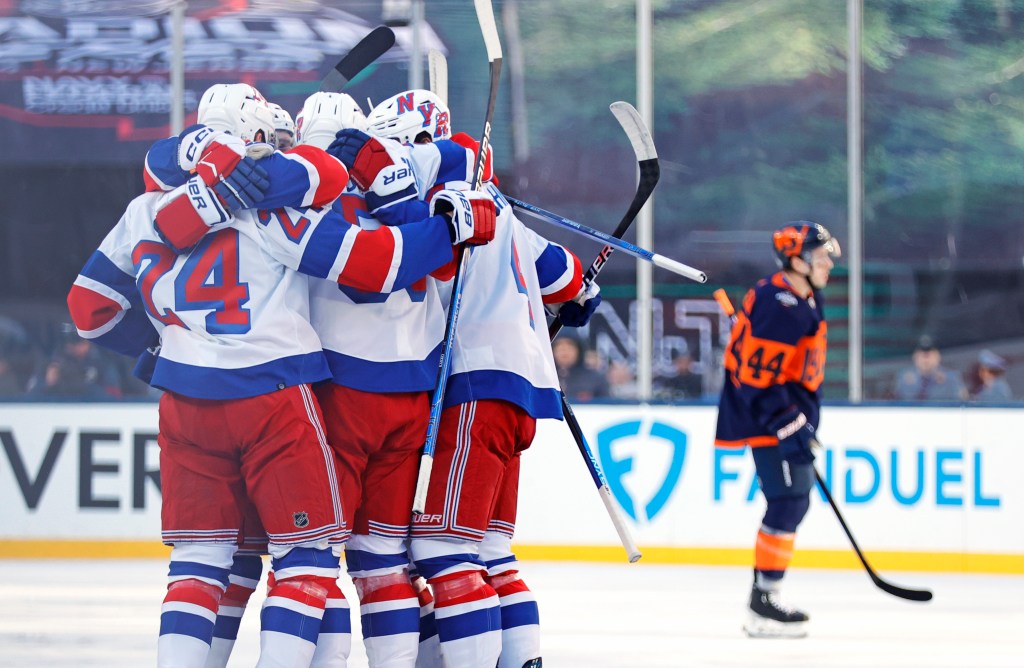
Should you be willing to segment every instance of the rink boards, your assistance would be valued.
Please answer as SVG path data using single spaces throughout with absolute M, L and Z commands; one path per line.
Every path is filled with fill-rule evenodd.
M 1018 480 L 1024 465 L 1024 447 L 1016 441 L 1024 427 L 1024 414 L 1014 409 L 827 406 L 819 434 L 827 448 L 817 462 L 853 533 L 876 569 L 1024 573 L 1024 491 Z M 167 552 L 159 542 L 160 505 L 156 405 L 7 404 L 0 407 L 0 557 L 107 557 L 158 556 Z M 748 452 L 712 446 L 716 412 L 714 406 L 579 406 L 575 412 L 607 477 L 608 484 L 644 552 L 644 563 L 749 564 L 763 507 Z M 616 561 L 626 559 L 576 444 L 563 422 L 541 421 L 534 445 L 524 454 L 516 548 L 521 559 Z M 798 538 L 795 565 L 831 568 L 860 568 L 830 507 L 816 491 Z

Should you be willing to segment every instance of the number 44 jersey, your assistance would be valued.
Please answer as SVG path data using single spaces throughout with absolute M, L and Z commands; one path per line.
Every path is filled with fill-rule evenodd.
M 747 293 L 732 329 L 724 359 L 725 381 L 719 404 L 716 445 L 757 447 L 778 444 L 778 439 L 766 426 L 773 418 L 796 406 L 816 429 L 818 424 L 826 350 L 827 331 L 820 292 L 816 290 L 807 295 L 797 294 L 782 271 L 760 281 Z
M 81 271 L 68 297 L 70 312 L 81 335 L 118 352 L 136 357 L 159 342 L 160 346 L 150 382 L 157 387 L 200 399 L 228 399 L 250 397 L 330 377 L 320 340 L 309 323 L 309 276 L 335 281 L 364 291 L 389 292 L 402 289 L 452 259 L 451 240 L 442 216 L 398 228 L 363 230 L 350 224 L 329 208 L 282 209 L 238 212 L 237 217 L 207 233 L 193 250 L 180 256 L 160 240 L 154 228 L 155 213 L 183 187 L 167 193 L 147 193 L 136 198 Z M 338 326 L 360 327 L 352 321 Z

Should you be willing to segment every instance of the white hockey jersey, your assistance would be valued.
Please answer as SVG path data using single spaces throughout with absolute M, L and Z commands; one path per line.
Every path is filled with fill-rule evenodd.
M 494 185 L 487 185 L 498 207 L 495 239 L 485 246 L 473 248 L 467 266 L 460 313 L 454 337 L 451 369 L 444 400 L 445 407 L 480 399 L 501 399 L 518 405 L 534 418 L 562 418 L 559 384 L 551 348 L 544 308 L 545 301 L 564 301 L 575 296 L 581 286 L 582 276 L 578 259 L 563 248 L 548 241 L 528 228 L 514 216 L 510 205 Z
M 178 255 L 160 241 L 152 225 L 157 209 L 192 185 L 191 181 L 168 194 L 145 194 L 136 199 L 83 268 L 68 297 L 69 309 L 81 335 L 118 352 L 135 355 L 154 343 L 158 333 L 161 345 L 150 382 L 155 386 L 197 398 L 224 399 L 254 396 L 293 385 L 324 380 L 330 375 L 318 336 L 309 321 L 309 276 L 335 281 L 368 291 L 404 290 L 418 278 L 451 260 L 451 246 L 447 225 L 439 217 L 399 229 L 359 230 L 330 209 L 282 209 L 243 212 L 214 232 L 208 233 L 190 254 Z M 151 324 L 148 328 L 142 322 L 143 311 Z
M 512 208 L 493 184 L 487 186 L 498 207 L 495 239 L 485 246 L 473 248 L 468 262 L 461 309 L 453 343 L 452 364 L 444 400 L 445 407 L 480 399 L 497 399 L 514 403 L 535 418 L 562 418 L 559 386 L 548 336 L 544 304 L 564 302 L 576 296 L 582 284 L 582 269 L 577 258 L 568 250 L 537 235 L 514 216 Z M 405 178 L 415 181 L 415 190 L 426 198 L 447 184 L 458 182 L 462 188 L 473 173 L 474 151 L 451 140 L 407 147 L 412 173 Z M 427 216 L 428 206 L 424 199 L 411 199 L 397 181 L 390 190 L 395 196 L 366 195 L 368 204 L 378 218 L 391 225 Z M 383 173 L 377 179 L 383 181 L 388 175 Z
M 428 276 L 401 290 L 387 294 L 363 291 L 334 282 L 312 281 L 310 294 L 311 322 L 321 339 L 334 383 L 367 392 L 406 392 L 431 390 L 435 385 L 445 324 L 445 311 L 440 299 L 437 280 Z M 334 206 L 349 223 L 370 230 L 379 228 L 381 224 L 367 213 L 365 201 L 357 186 L 351 182 Z

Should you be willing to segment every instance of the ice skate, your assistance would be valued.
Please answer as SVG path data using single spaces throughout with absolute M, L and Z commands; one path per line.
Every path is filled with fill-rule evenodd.
M 746 634 L 753 638 L 801 638 L 807 635 L 806 623 L 810 619 L 806 613 L 789 607 L 780 602 L 775 591 L 761 589 L 754 585 L 751 594 L 748 613 L 748 621 L 743 627 Z

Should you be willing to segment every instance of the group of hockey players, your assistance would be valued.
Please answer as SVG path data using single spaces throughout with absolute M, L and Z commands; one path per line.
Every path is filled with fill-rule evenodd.
M 532 668 L 541 666 L 538 607 L 512 551 L 521 452 L 531 446 L 537 418 L 561 418 L 559 390 L 545 320 L 547 312 L 571 327 L 585 325 L 601 300 L 596 286 L 584 286 L 580 262 L 571 252 L 524 227 L 498 189 L 487 151 L 482 188 L 471 188 L 479 144 L 465 133 L 453 133 L 447 105 L 427 90 L 407 90 L 375 106 L 368 115 L 345 93 L 316 93 L 308 98 L 295 120 L 247 84 L 217 84 L 202 95 L 196 125 L 151 146 L 144 165 L 146 192 L 135 199 L 80 272 L 68 296 L 69 309 L 81 336 L 138 360 L 135 373 L 160 390 L 159 425 L 163 541 L 172 547 L 167 591 L 161 611 L 157 664 L 163 668 L 226 666 L 248 600 L 263 576 L 263 554 L 271 557 L 257 666 L 344 667 L 352 645 L 349 604 L 338 585 L 342 556 L 355 587 L 365 652 L 372 667 Z M 425 511 L 414 516 L 411 508 L 443 343 L 456 251 L 464 243 L 470 250 Z

